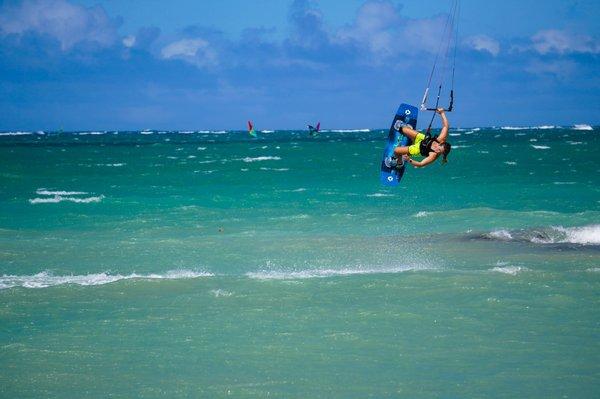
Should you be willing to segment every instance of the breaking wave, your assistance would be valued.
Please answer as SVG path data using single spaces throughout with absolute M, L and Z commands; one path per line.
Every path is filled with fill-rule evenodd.
M 587 124 L 576 124 L 571 128 L 574 130 L 582 130 L 589 131 L 593 130 L 593 127 Z
M 101 202 L 104 197 L 103 195 L 97 196 L 81 197 L 86 194 L 87 196 L 88 192 L 74 191 L 50 190 L 43 188 L 38 189 L 35 193 L 44 197 L 38 197 L 27 200 L 32 204 L 55 203 L 65 202 L 82 203 L 88 203 Z
M 187 270 L 174 270 L 161 274 L 140 274 L 134 273 L 126 275 L 102 273 L 98 273 L 83 275 L 70 275 L 56 276 L 51 273 L 45 271 L 34 275 L 26 275 L 22 276 L 12 275 L 4 275 L 0 277 L 0 289 L 5 289 L 14 287 L 33 288 L 44 288 L 54 286 L 70 284 L 84 286 L 102 285 L 124 280 L 136 279 L 136 280 L 187 279 L 203 277 L 212 277 L 213 273 L 202 272 Z
M 518 230 L 510 231 L 501 229 L 479 235 L 477 238 L 490 240 L 505 241 L 515 241 L 528 242 L 536 244 L 572 244 L 594 246 L 600 245 L 600 224 L 591 225 L 576 227 L 570 227 L 554 226 L 545 228 L 526 230 Z
M 414 271 L 425 270 L 437 270 L 436 268 L 420 266 L 401 266 L 399 267 L 375 269 L 369 268 L 364 269 L 360 268 L 328 269 L 321 269 L 294 271 L 267 271 L 249 272 L 245 274 L 248 278 L 262 280 L 292 280 L 303 279 L 322 278 L 372 274 L 391 274 Z
M 281 160 L 281 158 L 277 156 L 261 156 L 257 157 L 246 157 L 240 160 L 247 163 L 260 161 L 273 160 Z

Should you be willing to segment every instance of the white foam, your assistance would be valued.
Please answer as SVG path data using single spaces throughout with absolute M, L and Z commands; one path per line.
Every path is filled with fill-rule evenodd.
M 593 130 L 593 127 L 587 124 L 576 124 L 571 128 L 574 130 L 582 130 L 589 131 Z
M 577 141 L 567 141 L 565 142 L 571 145 L 579 145 L 583 144 L 583 142 Z
M 504 126 L 499 129 L 504 130 L 526 130 L 530 128 L 528 127 L 518 127 L 508 126 Z
M 184 134 L 192 134 L 196 132 L 192 131 L 180 131 L 177 133 Z
M 492 238 L 500 240 L 512 240 L 513 238 L 509 231 L 505 230 L 495 230 L 497 231 L 493 231 L 488 234 L 489 237 Z
M 564 228 L 562 227 L 555 227 L 554 229 L 565 234 L 566 236 L 562 242 L 574 243 L 579 244 L 589 244 L 600 245 L 600 223 L 595 225 L 591 225 L 579 227 Z
M 517 162 L 511 161 L 505 161 L 504 163 L 508 165 L 517 165 Z
M 431 215 L 431 212 L 424 211 L 420 211 L 415 214 L 411 216 L 419 218 L 430 216 L 428 215 Z
M 307 214 L 300 214 L 296 215 L 292 215 L 286 216 L 274 217 L 268 218 L 271 220 L 295 220 L 308 219 L 311 217 Z
M 281 160 L 281 158 L 277 156 L 260 156 L 258 157 L 246 157 L 242 159 L 242 161 L 247 163 L 252 162 L 262 161 L 271 160 Z
M 272 133 L 275 131 L 271 130 L 262 130 L 259 132 L 264 133 Z
M 83 203 L 88 203 L 101 202 L 104 197 L 103 195 L 83 198 L 71 197 L 65 197 L 60 195 L 56 195 L 52 197 L 34 198 L 28 200 L 31 204 L 54 203 L 66 202 Z
M 194 271 L 190 270 L 174 270 L 161 274 L 140 274 L 134 273 L 127 275 L 113 275 L 106 273 L 98 273 L 83 275 L 73 275 L 55 276 L 47 271 L 32 275 L 26 275 L 22 276 L 12 275 L 4 275 L 0 277 L 0 289 L 5 289 L 13 287 L 36 288 L 43 288 L 60 285 L 71 284 L 85 286 L 103 285 L 123 280 L 135 279 L 140 280 L 181 279 L 185 279 L 214 276 L 212 273 Z
M 233 293 L 225 290 L 219 289 L 214 289 L 209 292 L 212 294 L 216 297 L 229 297 L 233 295 Z
M 260 170 L 269 171 L 289 171 L 289 168 L 271 168 L 261 167 Z
M 564 182 L 560 181 L 556 181 L 554 182 L 553 183 L 553 184 L 558 185 L 573 185 L 577 183 L 575 182 L 569 182 L 571 181 Z
M 543 145 L 530 145 L 535 149 L 541 149 L 545 150 L 546 149 L 550 149 L 551 147 Z
M 18 131 L 16 132 L 6 132 L 0 133 L 0 136 L 16 136 L 29 135 L 33 134 L 30 132 L 26 132 Z
M 98 166 L 117 167 L 121 167 L 126 165 L 126 163 L 113 163 L 111 164 L 95 164 Z
M 372 130 L 368 129 L 335 129 L 331 130 L 327 130 L 330 132 L 346 133 L 357 132 L 369 132 Z
M 538 129 L 543 130 L 554 129 L 558 127 L 554 125 L 540 125 L 542 126 L 536 126 L 531 128 L 534 129 Z
M 40 188 L 35 191 L 39 195 L 83 195 L 88 194 L 87 192 L 75 191 L 51 191 L 44 188 Z
M 500 273 L 507 274 L 514 276 L 523 271 L 525 271 L 529 269 L 523 267 L 517 266 L 497 266 L 493 268 L 492 267 L 491 271 Z
M 376 193 L 372 194 L 368 194 L 367 197 L 394 197 L 394 194 L 384 193 Z
M 265 280 L 289 280 L 304 279 L 319 278 L 338 277 L 369 274 L 392 274 L 411 271 L 424 270 L 434 270 L 430 268 L 416 266 L 401 266 L 401 267 L 374 269 L 351 268 L 339 269 L 320 269 L 296 271 L 268 271 L 250 272 L 246 273 L 246 276 L 252 279 Z

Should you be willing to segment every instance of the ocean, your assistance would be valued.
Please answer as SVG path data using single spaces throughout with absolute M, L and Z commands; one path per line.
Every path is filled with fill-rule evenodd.
M 600 129 L 579 125 L 451 129 L 449 141 L 454 145 L 447 164 L 407 170 L 399 187 L 387 189 L 379 183 L 379 169 L 388 129 L 329 130 L 312 139 L 306 131 L 259 131 L 256 139 L 241 131 L 0 132 L 0 397 L 7 398 L 205 398 L 489 398 L 592 398 L 600 391 Z

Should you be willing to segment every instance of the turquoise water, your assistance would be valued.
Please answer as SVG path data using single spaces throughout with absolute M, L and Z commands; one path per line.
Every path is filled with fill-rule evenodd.
M 328 131 L 313 139 L 304 131 L 260 132 L 257 140 L 242 132 L 0 132 L 0 324 L 0 397 L 280 397 L 284 398 L 595 397 L 600 387 L 600 166 L 598 130 L 544 127 L 523 129 L 489 128 L 452 130 L 449 164 L 408 170 L 399 188 L 384 188 L 378 181 L 386 130 Z

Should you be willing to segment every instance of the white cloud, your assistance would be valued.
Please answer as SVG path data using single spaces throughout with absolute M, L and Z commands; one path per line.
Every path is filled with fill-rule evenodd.
M 210 46 L 210 43 L 203 39 L 199 38 L 193 39 L 183 39 L 172 43 L 168 45 L 161 50 L 162 57 L 166 59 L 181 59 L 200 67 L 208 67 L 218 65 L 218 59 L 216 51 Z
M 134 46 L 136 42 L 136 37 L 132 35 L 127 35 L 129 36 L 124 37 L 122 41 L 123 45 L 126 47 L 130 48 Z
M 587 53 L 596 54 L 600 52 L 600 46 L 591 36 L 572 34 L 564 31 L 556 30 L 544 30 L 539 32 L 532 37 L 532 45 L 533 49 L 542 55 L 552 53 L 564 54 L 569 53 Z
M 541 75 L 547 74 L 549 75 L 553 75 L 557 77 L 565 79 L 570 77 L 574 75 L 577 69 L 577 65 L 575 62 L 568 60 L 561 60 L 549 62 L 544 62 L 537 60 L 530 62 L 525 68 L 526 71 L 532 74 Z
M 401 15 L 398 7 L 388 1 L 376 1 L 366 2 L 358 11 L 354 22 L 338 31 L 333 40 L 342 44 L 353 42 L 369 50 L 375 57 L 381 61 L 391 57 L 400 56 L 404 53 L 419 51 L 434 53 L 438 50 L 442 34 L 445 18 L 441 16 L 428 19 L 409 19 Z
M 487 52 L 495 57 L 499 54 L 500 50 L 500 46 L 499 42 L 492 38 L 486 35 L 476 35 L 465 38 L 464 42 L 466 46 L 480 52 Z
M 71 4 L 65 0 L 28 0 L 16 5 L 6 5 L 0 8 L 0 34 L 5 35 L 13 34 L 20 35 L 30 32 L 47 35 L 59 41 L 63 51 L 68 50 L 78 43 L 85 42 L 91 42 L 104 47 L 109 46 L 115 42 L 117 38 L 116 23 L 109 18 L 102 7 L 97 6 L 88 8 Z

